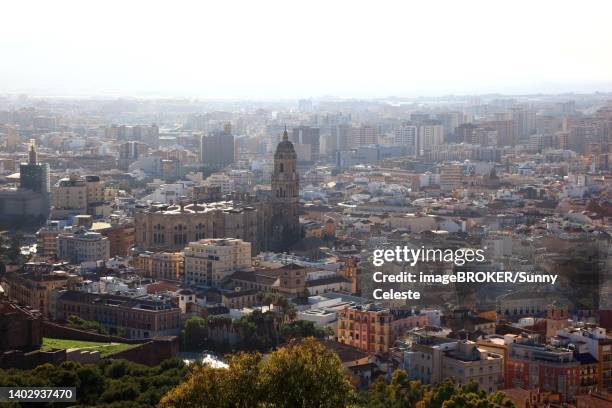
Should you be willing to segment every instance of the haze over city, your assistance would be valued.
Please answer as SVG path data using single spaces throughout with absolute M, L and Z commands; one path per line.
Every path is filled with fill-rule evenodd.
M 21 1 L 5 3 L 2 8 L 3 22 L 0 28 L 0 46 L 3 62 L 0 66 L 0 91 L 38 95 L 233 98 L 263 99 L 334 96 L 366 98 L 370 97 L 500 93 L 512 94 L 611 91 L 612 55 L 609 51 L 612 27 L 609 23 L 612 5 L 605 1 L 591 1 L 579 4 L 569 1 L 513 1 L 502 6 L 490 1 L 420 1 L 416 2 L 378 1 L 376 7 L 365 1 L 267 1 L 179 2 L 175 5 L 157 1 L 109 1 L 83 2 L 62 0 L 50 2 Z

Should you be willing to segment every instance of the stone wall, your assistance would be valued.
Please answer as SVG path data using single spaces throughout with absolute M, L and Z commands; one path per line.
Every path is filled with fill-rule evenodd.
M 100 360 L 100 353 L 97 351 L 93 351 L 77 349 L 70 349 L 66 351 L 66 359 L 69 361 L 73 361 L 78 362 L 82 364 L 91 364 L 95 363 Z
M 38 350 L 27 353 L 18 350 L 14 350 L 0 354 L 0 368 L 4 369 L 8 369 L 12 368 L 26 370 L 35 368 L 36 366 L 49 363 L 49 364 L 58 365 L 65 361 L 66 361 L 66 350 L 58 350 L 42 351 Z
M 110 355 L 106 356 L 106 358 L 113 359 L 125 359 L 137 363 L 150 366 L 154 366 L 159 364 L 164 360 L 176 357 L 179 348 L 178 337 L 174 336 L 167 336 L 165 337 L 158 337 L 138 346 Z
M 96 333 L 73 328 L 46 321 L 42 323 L 43 337 L 66 339 L 82 341 L 107 342 L 115 342 L 131 344 L 136 344 L 148 342 L 148 338 L 144 340 L 140 339 L 128 339 L 120 337 Z

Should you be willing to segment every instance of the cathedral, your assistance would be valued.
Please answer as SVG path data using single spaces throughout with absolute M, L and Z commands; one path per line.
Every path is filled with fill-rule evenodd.
M 293 243 L 299 239 L 301 234 L 299 220 L 299 175 L 297 171 L 297 156 L 292 142 L 288 140 L 288 134 L 286 128 L 281 141 L 278 145 L 274 157 L 274 169 L 271 182 L 271 213 L 272 211 L 270 234 L 270 249 L 276 251 L 280 251 L 289 244 Z
M 299 175 L 297 171 L 297 155 L 285 129 L 282 138 L 274 154 L 274 168 L 271 180 L 271 190 L 259 190 L 257 196 L 240 196 L 233 200 L 208 203 L 191 202 L 172 205 L 164 204 L 153 204 L 136 208 L 134 219 L 136 249 L 152 251 L 181 251 L 188 243 L 205 238 L 217 238 L 232 237 L 251 242 L 253 255 L 263 250 L 279 252 L 288 250 L 302 235 L 299 219 Z

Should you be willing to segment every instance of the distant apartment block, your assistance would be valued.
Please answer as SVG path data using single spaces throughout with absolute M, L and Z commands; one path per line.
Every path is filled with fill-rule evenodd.
M 298 161 L 317 161 L 320 154 L 320 139 L 319 128 L 315 128 L 308 126 L 300 126 L 292 129 L 290 140 L 294 144 L 294 148 L 299 152 L 300 147 L 303 146 L 307 148 L 309 154 L 308 160 L 300 160 L 300 156 L 298 153 Z
M 218 131 L 207 135 L 202 136 L 200 140 L 200 155 L 201 163 L 206 167 L 218 170 L 234 162 L 235 157 L 234 152 L 235 144 L 233 135 L 224 131 Z
M 368 145 L 378 144 L 378 130 L 375 126 L 369 125 L 363 125 L 352 128 L 351 143 L 351 147 L 353 148 L 361 146 Z

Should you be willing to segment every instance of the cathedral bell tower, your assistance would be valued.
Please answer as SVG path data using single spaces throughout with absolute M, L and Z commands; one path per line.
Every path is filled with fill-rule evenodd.
M 274 155 L 274 169 L 271 181 L 271 187 L 272 221 L 271 226 L 272 230 L 269 237 L 271 249 L 277 251 L 286 249 L 292 244 L 301 238 L 301 231 L 299 221 L 299 175 L 297 171 L 297 155 L 293 145 L 288 139 L 288 135 L 286 127 L 281 141 L 278 145 Z

